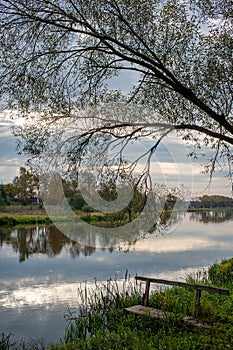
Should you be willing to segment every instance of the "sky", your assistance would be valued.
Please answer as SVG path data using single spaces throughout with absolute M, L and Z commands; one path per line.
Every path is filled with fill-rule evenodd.
M 6 115 L 2 114 L 0 116 L 0 183 L 7 183 L 12 182 L 15 176 L 19 175 L 19 168 L 25 164 L 26 158 L 17 154 L 16 147 L 16 140 L 12 133 L 12 129 L 13 123 Z
M 186 155 L 193 149 L 190 145 L 185 144 L 183 140 L 175 135 L 171 135 L 161 144 L 157 153 L 153 156 L 151 164 L 151 172 L 154 183 L 162 183 L 169 187 L 177 187 L 182 186 L 187 192 L 191 192 L 191 197 L 197 197 L 206 194 L 210 195 L 215 194 L 223 195 L 231 197 L 231 182 L 227 175 L 227 167 L 223 172 L 216 171 L 210 184 L 209 174 L 202 174 L 207 158 L 191 159 Z M 13 135 L 11 129 L 14 123 L 7 115 L 2 113 L 0 116 L 0 183 L 10 183 L 19 173 L 19 167 L 25 165 L 26 157 L 18 155 L 16 149 L 16 140 Z M 134 72 L 130 72 L 113 79 L 108 83 L 110 89 L 119 89 L 124 93 L 128 92 L 137 79 Z M 128 160 L 134 159 L 138 154 L 143 153 L 152 145 L 152 139 L 144 139 L 130 145 L 128 152 Z
M 202 173 L 206 158 L 201 158 L 196 160 L 190 159 L 187 155 L 191 148 L 185 144 L 182 140 L 172 136 L 162 143 L 158 151 L 152 158 L 151 167 L 151 172 L 154 183 L 163 183 L 170 187 L 178 187 L 181 185 L 188 191 L 192 192 L 192 197 L 197 197 L 206 194 L 218 194 L 227 196 L 231 196 L 231 181 L 227 177 L 226 172 L 216 172 L 211 183 L 209 181 L 209 174 Z M 19 167 L 25 165 L 26 157 L 18 155 L 16 149 L 16 140 L 12 133 L 13 122 L 3 115 L 1 115 L 0 120 L 0 183 L 6 183 L 11 182 L 19 173 Z M 126 158 L 130 160 L 134 159 L 139 154 L 144 153 L 146 149 L 152 145 L 152 140 L 148 139 L 144 139 L 132 144 L 126 154 Z M 143 167 L 143 161 L 138 168 Z

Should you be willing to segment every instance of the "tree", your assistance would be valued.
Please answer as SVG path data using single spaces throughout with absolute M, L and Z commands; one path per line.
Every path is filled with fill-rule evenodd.
M 32 170 L 24 168 L 25 167 L 20 167 L 20 174 L 14 178 L 13 183 L 15 193 L 15 197 L 22 203 L 25 204 L 29 204 L 34 198 L 38 199 L 39 193 L 39 178 L 37 174 Z
M 127 213 L 129 222 L 139 214 L 143 208 L 145 204 L 146 198 L 145 193 L 141 193 L 139 188 L 135 187 L 132 190 L 132 197 L 129 201 L 128 198 L 126 201 L 128 205 L 125 206 L 123 210 L 120 210 L 116 213 L 111 214 L 112 220 L 115 221 L 125 220 L 125 213 L 126 215 Z M 111 179 L 107 182 L 100 183 L 99 187 L 98 192 L 102 198 L 106 201 L 111 201 L 109 202 L 116 200 L 118 196 L 117 186 L 116 182 L 112 179 Z M 124 199 L 125 198 L 120 199 L 123 201 Z
M 14 200 L 14 199 L 17 194 L 17 192 L 15 186 L 12 184 L 14 183 L 9 183 L 2 185 L 4 186 L 4 190 L 6 194 L 6 196 L 10 201 Z
M 82 210 L 83 206 L 86 205 L 85 201 L 80 193 L 76 193 L 78 194 L 75 194 L 71 197 L 69 202 L 72 208 L 76 209 L 77 210 Z
M 231 207 L 233 206 L 233 202 L 232 198 L 218 195 L 214 195 L 210 196 L 208 195 L 204 195 L 199 198 L 200 202 L 200 207 L 206 208 L 223 207 Z
M 4 189 L 4 185 L 2 184 L 0 184 L 0 206 L 5 206 L 7 201 L 6 196 L 5 190 Z
M 155 139 L 154 144 L 146 151 L 148 164 L 152 156 L 162 139 L 173 130 L 182 133 L 184 140 L 193 140 L 197 146 L 207 145 L 214 153 L 207 167 L 210 172 L 214 172 L 218 160 L 222 157 L 227 157 L 232 162 L 233 129 L 232 120 L 233 81 L 232 74 L 232 4 L 230 0 L 189 1 L 169 0 L 90 0 L 2 0 L 0 6 L 1 23 L 0 27 L 1 63 L 1 91 L 5 101 L 7 97 L 11 108 L 19 108 L 24 115 L 32 117 L 28 125 L 17 132 L 26 139 L 22 150 L 36 156 L 45 150 L 50 154 L 53 150 L 54 160 L 58 161 L 58 150 L 69 164 L 86 163 L 89 155 L 93 160 L 93 149 L 98 162 L 114 143 L 121 141 L 121 148 L 114 160 L 122 171 L 122 152 L 129 142 L 140 137 L 151 136 Z M 128 95 L 123 95 L 116 91 L 108 91 L 107 83 L 110 78 L 129 71 L 134 73 L 137 81 Z M 149 173 L 149 165 L 144 169 L 144 173 Z M 54 148 L 54 140 L 59 147 Z M 131 169 L 135 169 L 135 160 Z

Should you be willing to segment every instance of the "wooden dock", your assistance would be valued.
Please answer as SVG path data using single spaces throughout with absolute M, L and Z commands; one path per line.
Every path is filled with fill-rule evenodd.
M 199 319 L 199 315 L 201 292 L 204 291 L 229 296 L 229 290 L 203 285 L 180 282 L 176 281 L 172 281 L 161 279 L 151 278 L 139 276 L 135 276 L 136 280 L 142 281 L 146 282 L 145 291 L 142 298 L 142 304 L 126 308 L 123 310 L 127 313 L 133 314 L 141 316 L 146 315 L 153 319 L 165 319 L 169 317 L 174 317 L 174 313 L 170 312 L 165 312 L 165 311 L 149 307 L 149 292 L 151 283 L 159 283 L 159 284 L 175 286 L 194 289 L 196 290 L 196 294 L 194 304 L 194 317 L 189 317 L 187 316 L 182 319 L 187 324 L 196 327 L 203 327 L 207 328 L 212 327 L 208 324 L 203 322 Z
M 138 315 L 141 316 L 148 316 L 152 319 L 163 319 L 165 320 L 170 317 L 174 317 L 174 313 L 170 312 L 165 312 L 159 309 L 156 309 L 151 307 L 141 305 L 137 305 L 123 309 L 127 313 Z M 187 324 L 191 326 L 200 328 L 201 327 L 210 328 L 211 326 L 210 325 L 199 320 L 191 317 L 187 316 L 183 318 L 183 321 Z

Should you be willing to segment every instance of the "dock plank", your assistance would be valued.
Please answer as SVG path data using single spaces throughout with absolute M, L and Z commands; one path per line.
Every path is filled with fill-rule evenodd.
M 137 315 L 142 316 L 148 315 L 151 319 L 165 319 L 170 316 L 174 316 L 174 313 L 170 312 L 165 312 L 159 309 L 156 309 L 151 307 L 140 305 L 136 305 L 124 309 L 125 312 L 128 313 Z M 183 320 L 185 323 L 191 326 L 201 328 L 199 327 L 210 328 L 212 326 L 199 320 L 191 317 L 186 316 Z
M 134 314 L 144 316 L 142 315 L 147 315 L 151 318 L 153 319 L 160 318 L 164 319 L 170 313 L 166 313 L 161 310 L 145 306 L 141 305 L 137 305 L 123 309 L 125 310 L 125 312 Z

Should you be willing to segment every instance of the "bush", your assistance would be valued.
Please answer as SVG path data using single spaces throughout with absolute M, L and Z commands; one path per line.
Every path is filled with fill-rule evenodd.
M 228 260 L 224 260 L 219 264 L 216 263 L 211 266 L 208 271 L 209 275 L 210 282 L 219 286 L 223 286 L 223 285 L 227 286 L 232 284 L 233 282 L 233 258 L 232 258 Z
M 81 194 L 77 194 L 73 195 L 70 199 L 70 204 L 72 208 L 77 210 L 81 210 L 84 205 L 85 205 L 85 201 L 82 196 Z
M 6 204 L 4 199 L 1 195 L 0 193 L 0 207 L 2 206 L 6 206 L 4 205 Z
M 89 205 L 85 204 L 84 204 L 82 208 L 82 212 L 83 211 L 87 213 L 90 213 L 94 211 L 93 208 L 92 209 Z

